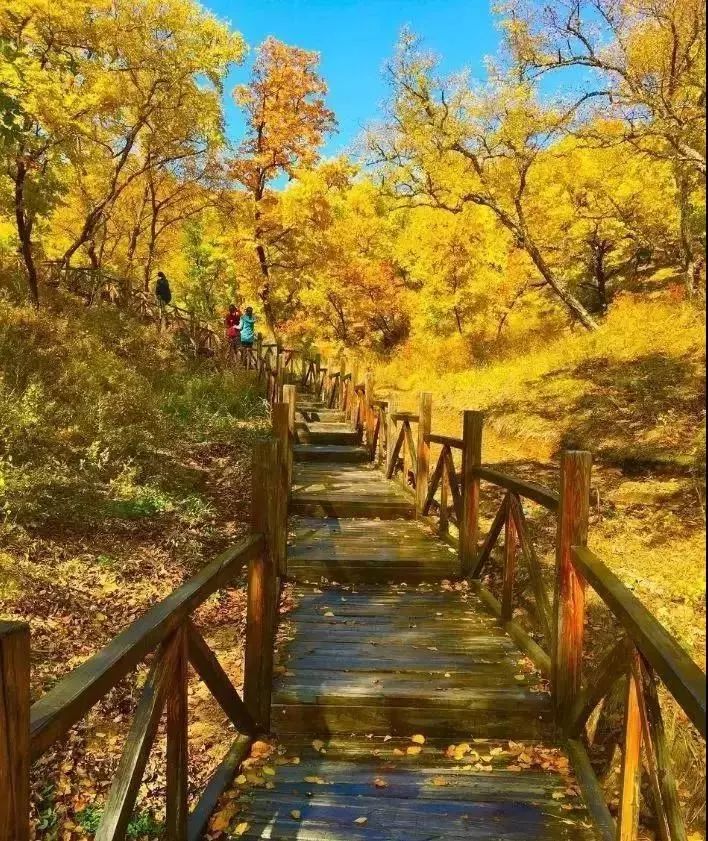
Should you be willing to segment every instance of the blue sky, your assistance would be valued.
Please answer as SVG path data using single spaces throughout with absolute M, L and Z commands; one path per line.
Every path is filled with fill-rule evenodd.
M 329 142 L 325 152 L 330 155 L 347 150 L 366 125 L 376 118 L 379 106 L 387 93 L 382 71 L 385 62 L 393 53 L 400 32 L 406 25 L 425 37 L 426 46 L 441 55 L 446 72 L 469 67 L 478 78 L 484 74 L 484 56 L 498 51 L 499 35 L 490 8 L 490 0 L 202 0 L 203 4 L 243 34 L 253 49 L 270 34 L 288 43 L 319 52 L 322 57 L 322 72 L 330 86 L 329 104 L 339 119 L 340 133 Z M 234 85 L 248 78 L 249 63 L 231 74 L 227 107 L 230 134 L 235 140 L 240 136 L 242 123 L 229 93 Z

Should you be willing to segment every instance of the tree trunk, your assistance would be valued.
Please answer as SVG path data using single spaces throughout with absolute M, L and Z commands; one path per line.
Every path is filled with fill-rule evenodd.
M 14 194 L 16 224 L 23 258 L 27 274 L 28 287 L 34 307 L 39 309 L 39 291 L 38 276 L 34 259 L 31 237 L 32 237 L 33 221 L 27 212 L 25 204 L 25 187 L 27 175 L 26 164 L 22 161 L 18 161 L 17 168 L 15 175 Z
M 680 226 L 680 234 L 686 293 L 689 299 L 693 298 L 696 290 L 697 280 L 700 275 L 702 257 L 700 248 L 696 250 L 693 234 L 691 227 L 690 208 L 691 185 L 689 179 L 677 166 L 676 178 L 679 200 Z
M 571 314 L 587 329 L 593 331 L 598 329 L 599 325 L 583 305 L 555 275 L 536 245 L 525 236 L 522 244 L 543 277 L 559 299 L 563 302 Z

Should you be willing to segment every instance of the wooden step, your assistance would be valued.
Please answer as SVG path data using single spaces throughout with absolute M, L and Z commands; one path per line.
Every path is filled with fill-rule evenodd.
M 406 519 L 415 519 L 415 508 L 412 498 L 400 485 L 386 480 L 381 471 L 360 465 L 312 464 L 296 464 L 291 501 L 291 513 L 304 516 L 330 518 L 363 518 L 387 520 Z
M 389 586 L 328 586 L 325 594 L 321 588 L 299 585 L 294 595 L 298 607 L 287 619 L 297 632 L 280 654 L 280 675 L 275 684 L 273 700 L 273 724 L 279 734 L 313 734 L 321 736 L 350 733 L 401 736 L 415 732 L 448 738 L 481 738 L 536 739 L 548 734 L 551 724 L 550 700 L 536 672 L 526 662 L 507 635 L 473 593 L 450 591 L 447 584 L 431 590 Z M 295 553 L 300 546 L 296 536 L 303 533 L 304 525 L 295 523 Z M 377 523 L 379 533 L 385 530 L 386 523 Z
M 339 411 L 323 409 L 309 409 L 311 410 L 298 409 L 298 419 L 307 424 L 316 423 L 347 423 L 348 419 L 345 413 Z
M 328 580 L 342 583 L 433 582 L 457 578 L 461 572 L 458 553 L 446 544 L 432 536 L 427 528 L 415 522 L 405 522 L 392 529 L 390 522 L 378 520 L 359 520 L 357 530 L 347 529 L 341 520 L 303 520 L 293 522 L 294 536 L 288 549 L 288 574 L 291 579 L 302 581 L 315 581 Z
M 410 738 L 394 739 L 345 737 L 329 739 L 314 746 L 309 739 L 288 738 L 280 744 L 278 762 L 266 761 L 268 773 L 257 765 L 248 770 L 240 784 L 234 824 L 246 839 L 266 838 L 278 841 L 411 841 L 594 841 L 598 837 L 588 828 L 589 816 L 581 800 L 572 794 L 573 781 L 554 751 L 543 751 L 534 743 L 515 745 L 513 749 L 505 742 L 468 745 L 467 761 L 447 752 L 449 743 L 429 739 L 424 747 L 414 745 Z M 517 763 L 519 754 L 536 765 L 521 769 Z M 545 757 L 547 767 L 555 770 L 541 769 Z
M 370 453 L 365 447 L 348 445 L 325 445 L 299 444 L 294 446 L 294 457 L 296 462 L 340 463 L 345 464 L 349 463 L 364 464 L 370 461 Z
M 347 446 L 357 446 L 360 442 L 360 434 L 347 423 L 313 423 L 303 424 L 296 424 L 296 434 L 299 443 L 324 446 L 332 445 Z

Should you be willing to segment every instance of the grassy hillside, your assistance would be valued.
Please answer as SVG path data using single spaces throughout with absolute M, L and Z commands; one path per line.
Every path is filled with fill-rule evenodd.
M 37 697 L 247 530 L 252 441 L 264 433 L 266 406 L 254 384 L 239 373 L 184 358 L 171 338 L 111 307 L 89 309 L 71 297 L 56 294 L 39 312 L 0 299 L 0 618 L 29 621 L 32 632 L 32 693 Z M 123 682 L 59 745 L 34 766 L 33 797 L 35 837 L 44 841 L 91 838 L 146 672 L 141 668 L 133 678 Z M 243 581 L 211 598 L 197 618 L 234 682 L 240 683 L 245 616 Z M 194 787 L 204 781 L 222 757 L 231 738 L 220 710 L 197 683 L 192 687 L 190 729 Z M 161 736 L 151 759 L 130 838 L 155 838 L 164 808 L 164 740 Z

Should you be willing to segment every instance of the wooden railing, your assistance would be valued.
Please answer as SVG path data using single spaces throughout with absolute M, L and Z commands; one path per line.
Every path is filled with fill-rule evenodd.
M 654 806 L 657 837 L 661 841 L 686 841 L 687 836 L 665 731 L 657 682 L 661 683 L 704 740 L 706 736 L 706 676 L 680 645 L 619 579 L 588 548 L 592 460 L 591 453 L 572 451 L 562 453 L 558 492 L 489 468 L 482 461 L 484 417 L 481 412 L 465 411 L 461 438 L 432 433 L 432 395 L 420 394 L 418 413 L 400 411 L 395 396 L 376 400 L 373 376 L 368 373 L 364 382 L 351 387 L 350 404 L 345 406 L 369 450 L 371 461 L 382 466 L 389 480 L 399 477 L 415 496 L 417 513 L 459 550 L 461 574 L 541 672 L 549 678 L 558 733 L 566 744 L 595 823 L 605 841 L 635 841 L 639 836 L 640 779 L 645 770 Z M 588 752 L 593 742 L 588 723 L 619 682 L 624 682 L 620 805 L 616 819 L 612 816 Z M 620 630 L 620 638 L 599 659 L 600 664 L 589 678 L 584 676 L 586 654 L 586 592 L 589 585 L 611 613 L 611 620 Z M 555 569 L 545 571 L 532 536 L 525 507 L 536 506 L 555 519 Z M 502 499 L 486 537 L 480 536 L 482 486 L 492 486 Z M 500 593 L 497 598 L 482 579 L 499 580 Z M 495 560 L 494 549 L 504 534 L 500 563 Z M 431 448 L 439 448 L 437 461 L 431 459 Z M 520 581 L 520 561 L 525 568 L 524 581 Z
M 194 313 L 172 304 L 161 306 L 152 292 L 133 286 L 127 279 L 118 277 L 103 270 L 87 267 L 66 267 L 63 263 L 45 263 L 46 282 L 51 285 L 61 286 L 82 297 L 90 304 L 98 299 L 122 306 L 134 312 L 139 318 L 160 324 L 163 329 L 180 334 L 190 345 L 195 355 L 214 356 L 223 345 L 223 339 L 214 329 L 212 325 L 200 318 Z
M 32 762 L 41 757 L 121 681 L 149 658 L 150 668 L 95 837 L 100 841 L 118 841 L 125 838 L 144 772 L 164 712 L 166 716 L 167 758 L 165 838 L 169 841 L 199 841 L 222 793 L 231 783 L 257 734 L 269 732 L 274 649 L 281 581 L 286 573 L 287 511 L 293 459 L 294 387 L 284 386 L 291 404 L 275 403 L 272 410 L 274 438 L 257 442 L 253 459 L 252 534 L 214 560 L 198 574 L 149 611 L 30 706 L 30 632 L 27 623 L 0 623 L 0 841 L 28 841 L 30 834 L 30 771 Z M 188 802 L 188 667 L 190 663 L 235 727 L 237 737 L 191 813 Z M 247 621 L 243 699 L 239 694 L 191 618 L 196 609 L 218 590 L 229 585 L 246 566 L 248 570 Z

